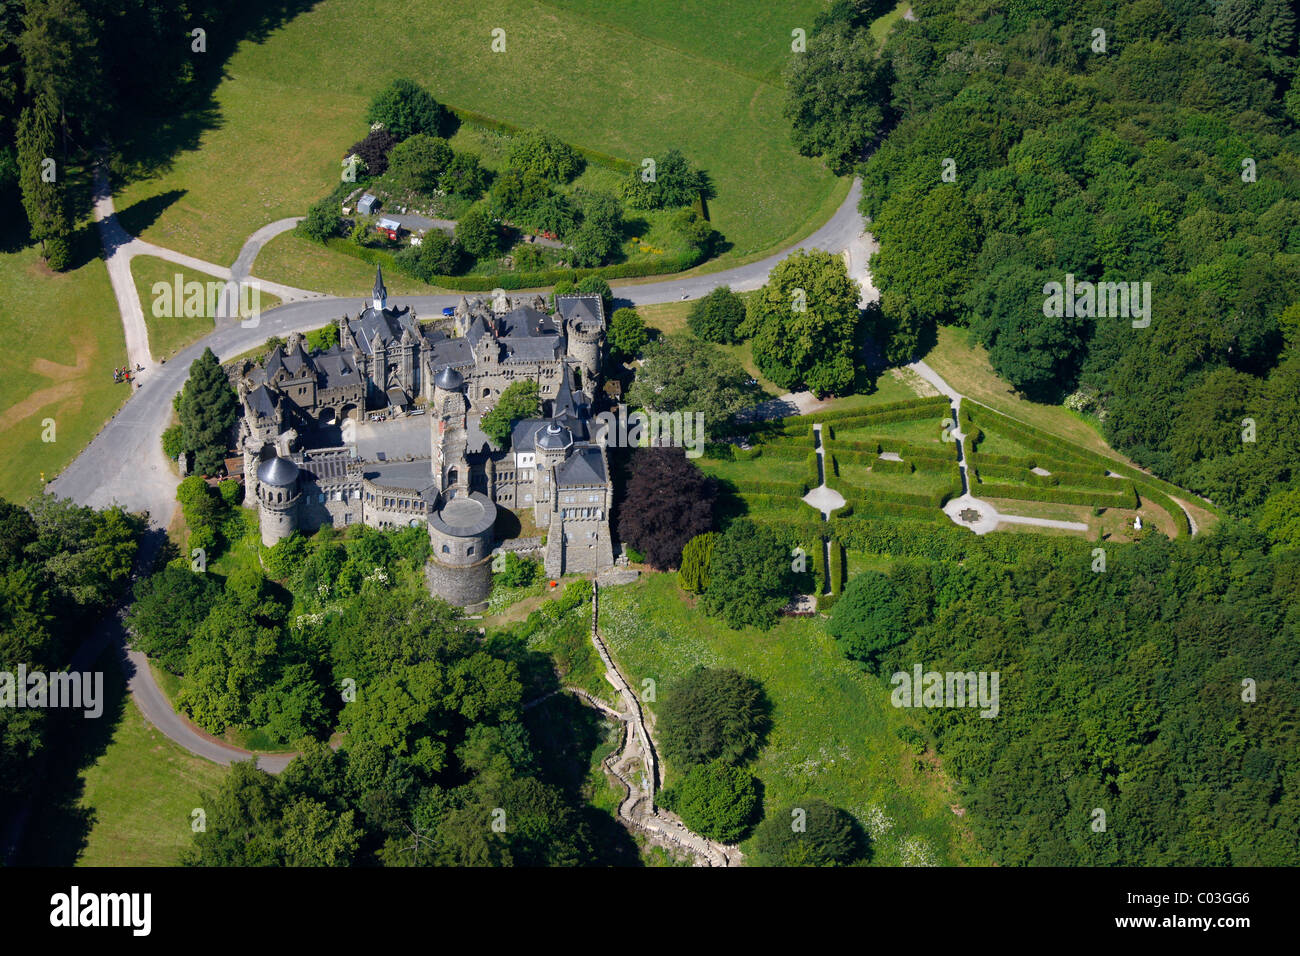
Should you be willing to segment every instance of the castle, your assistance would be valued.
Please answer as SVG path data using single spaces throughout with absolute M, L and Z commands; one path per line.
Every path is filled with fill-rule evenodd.
M 417 322 L 412 310 L 390 307 L 380 270 L 369 302 L 354 319 L 339 318 L 337 345 L 311 352 L 298 333 L 273 349 L 260 367 L 247 362 L 238 373 L 237 388 L 243 413 L 239 428 L 247 504 L 257 508 L 263 544 L 270 546 L 296 532 L 360 522 L 375 528 L 426 525 L 433 549 L 425 574 L 431 591 L 452 603 L 473 608 L 484 603 L 491 588 L 491 557 L 495 548 L 498 508 L 528 514 L 537 530 L 546 573 L 597 572 L 614 564 L 609 519 L 612 497 L 606 428 L 592 417 L 604 350 L 606 320 L 600 295 L 558 295 L 551 315 L 543 297 L 464 297 L 441 328 Z M 478 425 L 512 381 L 535 380 L 542 400 L 542 417 L 515 423 L 507 447 L 497 448 Z

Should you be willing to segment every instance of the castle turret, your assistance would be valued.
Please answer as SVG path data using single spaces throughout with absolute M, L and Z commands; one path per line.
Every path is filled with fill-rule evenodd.
M 298 505 L 301 495 L 298 487 L 299 467 L 289 459 L 278 456 L 265 458 L 257 469 L 257 498 L 259 506 L 259 521 L 262 543 L 269 548 L 298 529 Z
M 569 356 L 578 362 L 582 372 L 583 388 L 594 395 L 594 384 L 598 379 L 602 363 L 606 322 L 602 297 L 597 294 L 556 296 L 556 306 L 565 323 Z
M 387 294 L 382 277 L 382 266 L 376 268 L 378 269 L 373 290 L 372 307 L 377 311 L 383 312 L 387 307 Z
M 431 545 L 431 557 L 426 566 L 426 583 L 434 595 L 472 611 L 482 609 L 491 590 L 491 555 L 497 506 L 480 491 L 451 497 L 440 495 L 427 521 Z

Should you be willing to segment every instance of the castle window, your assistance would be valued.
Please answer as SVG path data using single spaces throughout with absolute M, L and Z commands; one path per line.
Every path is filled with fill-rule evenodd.
M 467 549 L 467 556 L 474 554 L 474 546 L 470 545 Z
M 443 554 L 449 554 L 450 550 L 448 545 L 444 544 L 441 550 Z

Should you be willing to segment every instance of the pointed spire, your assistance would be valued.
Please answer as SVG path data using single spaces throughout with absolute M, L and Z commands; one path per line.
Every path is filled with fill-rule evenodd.
M 375 284 L 373 290 L 373 306 L 376 311 L 382 311 L 386 309 L 386 297 L 387 295 L 382 276 L 382 266 L 378 266 Z

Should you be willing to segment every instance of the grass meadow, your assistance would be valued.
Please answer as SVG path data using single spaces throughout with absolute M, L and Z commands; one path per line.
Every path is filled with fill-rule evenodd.
M 41 491 L 41 472 L 50 481 L 79 454 L 130 395 L 126 384 L 113 382 L 112 370 L 127 361 L 123 329 L 104 263 L 94 256 L 66 273 L 54 273 L 41 261 L 38 247 L 31 246 L 16 252 L 0 253 L 0 300 L 10 344 L 0 355 L 0 482 L 0 497 L 21 503 Z M 44 441 L 50 419 L 53 423 L 53 441 Z
M 881 865 L 987 863 L 953 808 L 958 802 L 951 783 L 932 753 L 918 754 L 898 735 L 902 727 L 920 727 L 889 702 L 889 685 L 846 660 L 817 618 L 787 618 L 767 633 L 751 629 L 736 631 L 696 610 L 678 588 L 673 574 L 649 574 L 633 585 L 601 590 L 601 629 L 615 658 L 634 687 L 652 677 L 660 701 L 694 665 L 735 668 L 761 681 L 772 704 L 772 729 L 751 769 L 761 779 L 767 813 L 809 796 L 818 796 L 853 813 L 873 837 L 874 862 Z M 667 780 L 673 780 L 673 767 L 666 767 Z
M 575 145 L 636 161 L 676 145 L 711 174 L 718 194 L 708 207 L 715 226 L 731 244 L 725 256 L 737 260 L 769 252 L 813 228 L 827 198 L 845 187 L 817 161 L 799 156 L 790 144 L 778 76 L 795 26 L 808 26 L 823 3 L 810 0 L 759 6 L 737 0 L 671 5 L 636 2 L 615 5 L 524 0 L 451 0 L 432 6 L 389 0 L 324 0 L 258 42 L 243 42 L 226 65 L 226 79 L 216 90 L 211 108 L 193 114 L 182 127 L 198 144 L 120 187 L 116 205 L 129 229 L 134 218 L 148 240 L 211 260 L 230 263 L 251 231 L 276 219 L 301 214 L 335 182 L 344 150 L 365 133 L 364 111 L 372 95 L 390 80 L 403 75 L 425 84 L 440 101 L 516 125 L 543 127 Z M 492 29 L 505 30 L 505 52 L 492 52 Z M 127 151 L 118 176 L 142 173 Z M 383 58 L 354 53 L 380 50 Z

